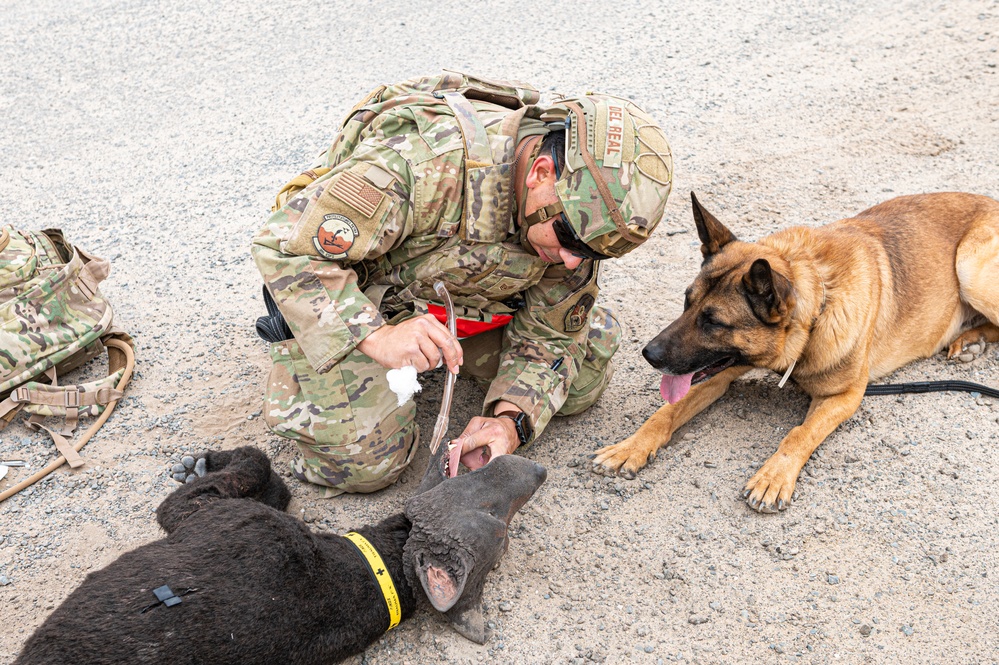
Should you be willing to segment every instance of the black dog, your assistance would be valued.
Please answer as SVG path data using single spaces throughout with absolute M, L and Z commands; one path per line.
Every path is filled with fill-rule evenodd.
M 14 665 L 127 663 L 286 664 L 322 664 L 338 661 L 365 649 L 390 627 L 387 601 L 359 550 L 344 537 L 310 531 L 302 522 L 283 512 L 291 496 L 263 453 L 252 446 L 229 451 L 205 453 L 207 473 L 171 493 L 158 508 L 156 517 L 168 536 L 127 553 L 102 570 L 90 574 L 29 639 Z M 480 606 L 485 577 L 506 550 L 509 521 L 547 477 L 545 468 L 516 455 L 501 456 L 477 471 L 447 480 L 447 445 L 443 445 L 431 459 L 416 496 L 407 501 L 404 512 L 357 531 L 374 546 L 395 583 L 403 621 L 415 611 L 419 586 L 462 635 L 483 644 L 487 637 Z M 152 590 L 167 585 L 176 597 L 160 604 Z

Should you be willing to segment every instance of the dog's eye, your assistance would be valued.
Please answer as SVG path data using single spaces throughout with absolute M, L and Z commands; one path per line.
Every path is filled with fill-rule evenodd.
M 716 318 L 714 314 L 710 312 L 703 312 L 700 318 L 700 327 L 704 330 L 730 329 L 734 326 L 725 323 Z

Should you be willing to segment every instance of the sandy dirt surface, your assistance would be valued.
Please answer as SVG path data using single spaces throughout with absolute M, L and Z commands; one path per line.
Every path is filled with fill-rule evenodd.
M 85 451 L 86 467 L 60 471 L 0 506 L 0 663 L 11 662 L 28 636 L 91 570 L 160 535 L 152 511 L 172 488 L 165 470 L 179 452 L 254 443 L 268 452 L 285 474 L 295 446 L 269 433 L 259 414 L 269 360 L 252 324 L 264 310 L 248 247 L 278 188 L 326 147 L 341 116 L 374 85 L 449 68 L 532 81 L 546 93 L 597 90 L 631 96 L 659 119 L 671 140 L 677 172 L 665 219 L 648 245 L 604 268 L 601 298 L 622 320 L 625 336 L 611 388 L 589 413 L 559 421 L 525 454 L 548 467 L 548 481 L 513 524 L 510 551 L 487 584 L 483 603 L 494 635 L 484 647 L 465 641 L 427 608 L 349 663 L 995 663 L 999 658 L 999 509 L 999 402 L 967 393 L 868 398 L 807 463 L 793 507 L 779 515 L 757 515 L 740 498 L 741 487 L 808 408 L 805 394 L 768 373 L 754 373 L 693 422 L 634 480 L 601 477 L 589 471 L 589 453 L 630 433 L 660 405 L 657 374 L 639 356 L 644 343 L 676 316 L 701 260 L 690 216 L 690 189 L 742 238 L 754 239 L 790 224 L 821 225 L 900 194 L 958 189 L 999 197 L 999 4 L 995 0 L 775 2 L 557 2 L 529 9 L 517 2 L 217 2 L 3 1 L 0 10 L 0 195 L 4 221 L 31 228 L 62 227 L 73 241 L 114 262 L 104 291 L 117 307 L 119 324 L 137 339 L 137 372 L 126 399 Z M 421 475 L 425 450 L 397 486 L 377 494 L 322 500 L 311 487 L 292 481 L 293 511 L 318 530 L 340 532 L 399 510 Z M 999 353 L 993 344 L 971 362 L 925 359 L 893 375 L 892 380 L 964 379 L 999 387 Z M 37 469 L 55 454 L 48 440 L 19 423 L 0 433 L 0 458 L 25 458 Z M 426 376 L 418 401 L 423 432 L 431 432 L 443 385 L 440 374 Z M 477 412 L 483 395 L 470 380 L 459 380 L 452 422 L 456 428 Z M 14 469 L 1 488 L 25 474 Z

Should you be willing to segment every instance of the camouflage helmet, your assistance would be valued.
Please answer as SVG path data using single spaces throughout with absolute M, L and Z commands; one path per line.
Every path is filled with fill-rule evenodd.
M 620 257 L 646 240 L 663 216 L 666 201 L 671 189 L 672 167 L 671 152 L 663 130 L 642 110 L 630 100 L 593 93 L 584 96 L 564 99 L 556 103 L 541 116 L 550 124 L 564 122 L 566 133 L 564 167 L 556 155 L 556 164 L 562 170 L 555 187 L 559 201 L 528 216 L 528 224 L 538 223 L 564 213 L 562 230 L 573 235 L 593 252 L 583 252 L 596 258 Z M 559 237 L 566 247 L 564 236 L 560 232 Z

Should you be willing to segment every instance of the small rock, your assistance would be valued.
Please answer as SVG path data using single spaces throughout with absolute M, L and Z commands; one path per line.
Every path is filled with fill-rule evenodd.
M 871 634 L 873 628 L 869 625 L 865 624 L 860 627 L 859 631 L 862 636 L 867 637 Z
M 9 578 L 8 578 L 4 575 L 0 575 L 0 586 L 6 586 L 10 584 L 11 584 L 11 582 Z
M 502 601 L 498 606 L 501 612 L 508 612 L 512 610 L 513 606 L 511 602 L 507 601 Z
M 914 630 L 911 626 L 906 624 L 906 625 L 901 626 L 900 631 L 907 636 L 911 636 L 914 634 Z
M 688 623 L 695 625 L 700 625 L 708 622 L 710 618 L 698 615 L 697 615 L 693 615 L 688 618 Z
M 973 354 L 965 352 L 957 356 L 957 358 L 960 362 L 965 363 L 971 362 L 975 357 Z
M 831 574 L 827 574 L 827 582 L 832 585 L 836 585 L 840 583 L 840 579 L 837 575 Z

